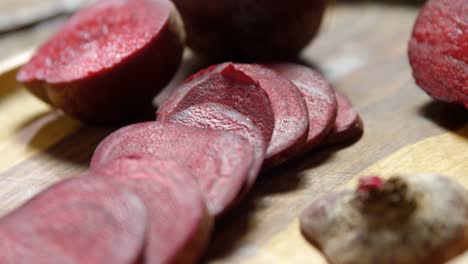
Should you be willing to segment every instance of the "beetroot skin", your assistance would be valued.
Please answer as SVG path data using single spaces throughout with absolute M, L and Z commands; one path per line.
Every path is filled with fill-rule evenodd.
M 450 259 L 468 250 L 468 193 L 464 187 L 451 178 L 435 174 L 412 175 L 394 176 L 386 180 L 374 176 L 360 180 L 359 186 L 354 190 L 343 190 L 336 192 L 331 192 L 317 199 L 303 211 L 300 217 L 300 228 L 304 237 L 323 253 L 330 263 L 339 264 L 357 263 L 362 264 L 411 264 L 415 263 L 434 264 L 448 263 Z
M 173 122 L 206 129 L 212 129 L 225 131 L 235 133 L 247 139 L 254 149 L 254 161 L 251 169 L 249 173 L 247 181 L 243 189 L 243 193 L 247 193 L 253 185 L 257 177 L 262 166 L 266 151 L 268 146 L 264 140 L 260 131 L 247 117 L 232 109 L 224 105 L 215 103 L 202 103 L 188 108 L 183 111 L 177 113 L 171 117 L 170 121 Z
M 412 37 L 409 43 L 409 58 L 413 71 L 413 75 L 418 85 L 431 96 L 442 101 L 460 104 L 468 108 L 468 5 L 466 0 L 428 0 L 421 10 L 414 26 Z
M 17 76 L 18 81 L 24 83 L 29 90 L 38 97 L 54 106 L 62 109 L 67 113 L 84 121 L 94 123 L 120 122 L 134 118 L 151 107 L 152 98 L 172 77 L 181 61 L 183 33 L 179 16 L 173 4 L 167 0 L 102 0 L 79 12 L 70 19 L 55 36 L 42 46 L 29 62 L 21 69 Z
M 303 147 L 303 152 L 309 151 L 321 143 L 328 136 L 334 125 L 337 114 L 337 102 L 335 96 L 334 90 L 326 79 L 318 72 L 308 67 L 296 64 L 284 63 L 280 63 L 276 64 L 269 64 L 268 67 L 276 71 L 283 77 L 292 81 L 300 91 L 306 103 L 309 117 L 309 130 L 306 142 Z
M 246 59 L 259 58 L 275 58 L 295 55 L 310 42 L 317 32 L 326 6 L 326 0 L 291 0 L 287 2 L 276 0 L 227 0 L 223 1 L 215 0 L 173 0 L 183 17 L 187 32 L 187 45 L 197 53 L 207 57 L 222 58 L 242 58 Z
M 208 209 L 212 215 L 219 216 L 236 201 L 246 183 L 254 161 L 254 150 L 247 140 L 240 136 L 230 133 L 208 129 L 203 129 L 167 122 L 146 122 L 132 125 L 122 128 L 111 134 L 98 145 L 91 162 L 91 168 L 96 169 L 117 158 L 125 156 L 137 157 L 143 155 L 151 155 L 161 158 L 171 158 L 188 167 L 197 181 L 205 197 Z
M 354 109 L 350 100 L 347 96 L 335 90 L 335 93 L 338 105 L 338 113 L 332 130 L 328 137 L 322 142 L 321 146 L 328 146 L 352 142 L 357 140 L 363 135 L 364 131 L 364 125 L 362 120 L 360 117 L 358 112 Z
M 195 263 L 203 252 L 211 234 L 213 219 L 208 213 L 201 193 L 195 180 L 189 170 L 175 161 L 166 159 L 156 159 L 151 156 L 143 157 L 135 159 L 126 157 L 114 160 L 92 171 L 88 175 L 108 177 L 112 179 L 137 195 L 148 209 L 148 225 L 144 257 L 146 263 Z
M 306 141 L 309 128 L 309 118 L 306 104 L 301 94 L 296 86 L 290 81 L 282 77 L 272 70 L 260 65 L 254 64 L 236 64 L 235 67 L 258 82 L 263 90 L 267 93 L 272 105 L 275 121 L 275 125 L 270 143 L 265 159 L 265 166 L 269 167 L 281 164 L 300 152 Z
M 107 263 L 124 264 L 135 263 L 141 255 L 144 243 L 147 215 L 144 205 L 134 194 L 130 193 L 111 181 L 102 178 L 80 177 L 71 178 L 52 186 L 0 220 L 0 264 L 20 264 L 81 263 L 86 264 Z

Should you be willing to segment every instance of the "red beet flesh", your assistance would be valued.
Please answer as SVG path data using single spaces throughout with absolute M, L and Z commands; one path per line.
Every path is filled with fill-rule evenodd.
M 215 103 L 204 103 L 195 105 L 175 114 L 170 120 L 172 122 L 178 123 L 190 126 L 208 129 L 212 129 L 226 131 L 235 133 L 247 139 L 255 151 L 254 162 L 250 171 L 246 184 L 243 191 L 244 193 L 248 192 L 253 185 L 257 177 L 262 166 L 267 147 L 260 131 L 247 117 L 232 109 L 224 105 Z
M 305 145 L 303 147 L 303 151 L 308 151 L 320 144 L 328 135 L 334 125 L 337 114 L 337 103 L 335 96 L 334 90 L 329 83 L 321 74 L 308 67 L 296 64 L 271 64 L 267 66 L 277 72 L 283 77 L 292 81 L 300 91 L 307 105 L 309 120 L 309 131 Z
M 254 150 L 247 140 L 237 135 L 220 131 L 196 128 L 168 122 L 147 122 L 132 125 L 122 128 L 113 133 L 101 142 L 94 153 L 91 163 L 91 169 L 97 169 L 114 159 L 125 156 L 136 156 L 148 154 L 160 157 L 173 159 L 188 167 L 197 181 L 205 197 L 209 212 L 213 215 L 218 216 L 232 204 L 243 189 L 254 161 Z
M 439 100 L 463 105 L 468 109 L 468 5 L 466 0 L 428 0 L 420 12 L 415 24 L 409 46 L 409 57 L 416 83 L 431 96 Z
M 169 0 L 102 0 L 79 12 L 70 19 L 57 34 L 41 47 L 32 59 L 20 71 L 16 79 L 22 82 L 38 97 L 54 106 L 62 109 L 69 114 L 87 122 L 96 123 L 120 122 L 134 118 L 151 107 L 152 98 L 172 77 L 180 63 L 183 46 L 177 11 Z
M 265 166 L 277 165 L 296 155 L 306 140 L 309 126 L 307 108 L 301 94 L 293 83 L 267 68 L 257 64 L 240 64 L 226 63 L 205 69 L 191 77 L 171 95 L 158 111 L 158 119 L 163 120 L 177 112 L 199 103 L 209 101 L 227 105 L 243 114 L 252 120 L 254 124 L 258 126 L 264 136 L 270 125 L 270 120 L 274 118 L 274 126 L 273 131 L 265 159 Z M 228 82 L 233 79 L 244 84 L 241 88 Z M 264 99 L 264 93 L 269 100 Z M 273 110 L 271 115 L 270 108 Z M 248 82 L 248 86 L 244 85 Z
M 283 162 L 296 155 L 301 149 L 305 143 L 308 135 L 309 125 L 307 107 L 303 98 L 297 87 L 293 83 L 277 74 L 277 73 L 263 66 L 254 64 L 236 64 L 235 67 L 251 77 L 252 79 L 257 80 L 261 87 L 267 94 L 271 102 L 274 114 L 275 122 L 273 133 L 264 162 L 267 167 L 278 165 Z
M 212 218 L 208 214 L 202 195 L 195 180 L 187 168 L 172 160 L 164 159 L 158 160 L 151 156 L 143 157 L 138 159 L 122 158 L 111 161 L 104 166 L 94 170 L 91 174 L 96 176 L 101 175 L 112 179 L 137 195 L 148 209 L 148 225 L 144 257 L 146 263 L 195 263 L 207 244 L 212 228 Z
M 183 16 L 187 31 L 187 45 L 199 54 L 209 57 L 222 58 L 239 58 L 243 59 L 262 58 L 275 58 L 295 55 L 310 42 L 317 32 L 326 6 L 326 0 L 292 0 L 287 2 L 266 0 L 227 0 L 223 1 L 213 0 L 173 0 Z
M 384 184 L 384 180 L 381 178 L 377 176 L 370 176 L 368 177 L 363 177 L 359 179 L 359 183 L 358 188 L 359 191 L 364 191 L 377 190 L 381 188 Z
M 322 146 L 327 146 L 340 144 L 352 142 L 360 138 L 363 134 L 363 123 L 357 111 L 353 107 L 349 98 L 345 95 L 341 93 L 336 91 L 335 93 L 338 105 L 338 113 L 335 122 L 334 126 L 330 134 L 325 140 L 322 144 Z
M 0 220 L 0 263 L 9 264 L 23 264 L 36 263 L 40 264 L 59 263 L 107 263 L 124 264 L 135 263 L 143 250 L 147 216 L 145 208 L 141 201 L 133 194 L 128 192 L 113 182 L 101 178 L 85 177 L 75 177 L 59 183 L 36 196 L 21 207 Z
M 224 63 L 226 64 L 215 65 L 203 70 L 188 78 L 182 85 L 177 88 L 158 110 L 157 115 L 157 119 L 161 121 L 170 119 L 174 114 L 197 104 L 208 102 L 212 102 L 225 105 L 239 112 L 247 117 L 261 130 L 266 146 L 270 143 L 275 123 L 273 110 L 270 101 L 266 92 L 261 89 L 257 81 L 251 78 L 242 71 L 238 70 L 232 63 Z

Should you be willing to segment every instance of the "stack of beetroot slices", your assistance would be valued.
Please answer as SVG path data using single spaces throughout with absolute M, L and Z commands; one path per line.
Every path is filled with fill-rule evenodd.
M 226 62 L 203 69 L 180 84 L 160 107 L 155 121 L 133 124 L 119 129 L 102 141 L 95 151 L 89 170 L 82 175 L 69 178 L 50 187 L 0 220 L 0 247 L 10 249 L 0 251 L 0 263 L 194 263 L 201 257 L 210 239 L 214 222 L 242 200 L 251 189 L 262 169 L 269 169 L 327 146 L 353 142 L 363 135 L 363 123 L 347 97 L 336 91 L 322 75 L 307 66 L 289 63 L 247 64 Z M 130 118 L 146 109 L 146 105 L 171 77 L 179 64 L 183 46 L 177 12 L 169 1 L 163 0 L 100 1 L 75 15 L 33 58 L 20 72 L 18 77 L 36 96 L 71 115 L 92 123 L 104 123 Z

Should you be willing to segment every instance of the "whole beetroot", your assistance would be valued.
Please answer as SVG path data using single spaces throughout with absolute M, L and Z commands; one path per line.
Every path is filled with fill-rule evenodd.
M 416 263 L 441 264 L 468 249 L 468 192 L 459 184 L 449 178 L 434 174 L 421 174 L 413 176 L 396 176 L 386 180 L 376 177 L 362 178 L 357 190 L 347 190 L 331 193 L 317 200 L 302 213 L 300 220 L 302 232 L 307 239 L 324 253 L 331 263 L 338 264 L 349 264 L 353 263 L 368 264 L 411 264 Z
M 286 2 L 279 0 L 228 0 L 224 1 L 214 0 L 173 0 L 183 17 L 187 32 L 187 45 L 200 55 L 217 58 L 242 58 L 246 59 L 259 58 L 273 58 L 294 56 L 310 42 L 318 31 L 326 5 L 326 0 L 291 0 Z

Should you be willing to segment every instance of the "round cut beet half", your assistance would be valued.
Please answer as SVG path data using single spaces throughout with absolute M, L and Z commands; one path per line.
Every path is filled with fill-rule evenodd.
M 86 177 L 80 176 L 65 180 L 49 188 L 36 196 L 22 206 L 0 220 L 0 262 L 7 264 L 23 264 L 36 263 L 40 264 L 79 263 L 118 263 L 123 264 L 136 263 L 141 255 L 144 243 L 147 216 L 145 207 L 138 197 L 111 181 L 102 178 Z
M 146 263 L 195 263 L 202 254 L 211 234 L 213 220 L 207 211 L 203 197 L 195 180 L 189 170 L 173 160 L 165 159 L 156 159 L 151 156 L 137 158 L 125 157 L 114 160 L 88 173 L 89 175 L 106 177 L 112 179 L 137 195 L 148 209 L 148 225 L 144 257 Z
M 59 32 L 40 48 L 29 62 L 21 68 L 17 76 L 18 81 L 22 82 L 36 96 L 67 113 L 84 121 L 92 123 L 102 123 L 121 122 L 135 118 L 145 111 L 151 108 L 151 102 L 154 96 L 172 77 L 180 63 L 183 47 L 183 31 L 180 18 L 173 4 L 167 0 L 103 0 L 83 9 L 66 22 Z
M 244 193 L 248 192 L 253 185 L 258 175 L 263 163 L 267 147 L 260 131 L 247 117 L 232 109 L 224 105 L 215 103 L 204 103 L 195 105 L 175 114 L 169 121 L 190 126 L 208 129 L 220 130 L 235 133 L 247 139 L 254 149 L 254 162 L 248 176 L 247 182 L 244 188 Z
M 198 183 L 204 195 L 209 212 L 213 215 L 218 216 L 228 209 L 237 198 L 244 187 L 254 161 L 254 150 L 247 140 L 240 136 L 230 133 L 208 129 L 203 129 L 167 122 L 146 122 L 128 126 L 120 129 L 110 135 L 99 144 L 93 156 L 91 163 L 91 168 L 96 169 L 117 158 L 130 155 L 135 157 L 148 154 L 161 158 L 171 158 L 188 167 Z
M 275 64 L 269 64 L 268 67 L 276 71 L 283 77 L 293 82 L 301 93 L 307 105 L 309 120 L 309 130 L 306 143 L 303 147 L 303 152 L 309 151 L 321 143 L 328 136 L 334 125 L 337 114 L 337 99 L 336 101 L 334 90 L 326 79 L 318 72 L 308 67 L 296 64 L 286 63 L 279 63 Z
M 268 94 L 261 88 L 258 82 L 247 75 L 242 71 L 238 70 L 234 64 L 230 63 L 225 63 L 204 69 L 188 78 L 183 84 L 176 88 L 169 98 L 162 104 L 157 113 L 157 120 L 161 121 L 170 119 L 173 115 L 190 107 L 201 103 L 210 102 L 222 104 L 227 106 L 239 112 L 248 118 L 258 127 L 262 134 L 266 145 L 269 145 L 273 132 L 275 123 L 274 114 Z
M 468 5 L 466 0 L 428 0 L 422 8 L 414 26 L 412 36 L 409 42 L 409 57 L 416 83 L 431 96 L 442 101 L 460 104 L 468 109 Z
M 364 125 L 362 120 L 360 117 L 358 112 L 354 109 L 350 100 L 347 96 L 335 90 L 335 93 L 338 105 L 338 113 L 335 121 L 334 126 L 329 136 L 325 140 L 322 144 L 322 146 L 328 146 L 340 144 L 353 142 L 359 139 L 363 135 L 364 131 Z
M 275 0 L 226 0 L 222 1 L 214 0 L 173 0 L 183 16 L 187 31 L 187 45 L 197 53 L 207 57 L 222 58 L 256 59 L 261 58 L 267 59 L 294 56 L 311 41 L 318 31 L 326 6 L 327 0 L 292 0 L 287 2 Z

